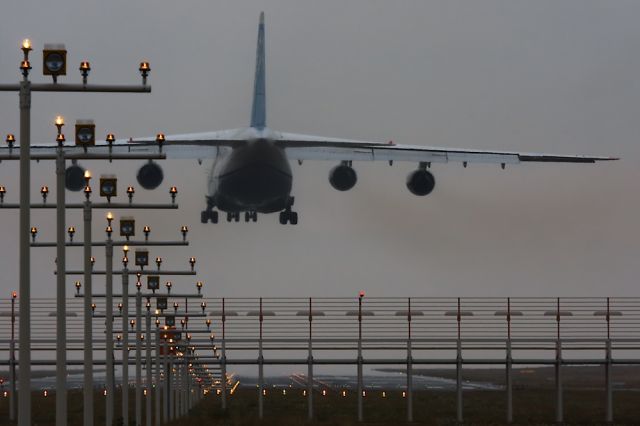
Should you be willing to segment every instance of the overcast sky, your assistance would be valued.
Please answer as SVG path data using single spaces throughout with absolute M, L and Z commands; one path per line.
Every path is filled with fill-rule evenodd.
M 405 178 L 416 164 L 356 164 L 359 180 L 354 190 L 342 194 L 329 187 L 328 172 L 334 164 L 321 162 L 293 166 L 298 226 L 280 226 L 276 215 L 261 215 L 256 223 L 199 224 L 199 215 L 204 206 L 206 165 L 184 160 L 167 163 L 162 189 L 137 196 L 140 201 L 168 200 L 168 186 L 176 184 L 181 212 L 137 213 L 140 224 L 150 224 L 155 238 L 179 238 L 179 225 L 189 225 L 191 247 L 175 251 L 153 250 L 151 255 L 162 255 L 168 268 L 188 267 L 187 258 L 195 254 L 207 296 L 355 296 L 361 288 L 373 296 L 561 296 L 637 295 L 640 201 L 637 137 L 640 133 L 640 54 L 640 2 L 592 0 L 483 1 L 365 0 L 171 1 L 161 0 L 63 1 L 3 0 L 0 22 L 0 82 L 18 81 L 19 43 L 26 36 L 33 38 L 33 80 L 41 82 L 41 48 L 45 42 L 64 42 L 69 52 L 69 76 L 63 80 L 79 82 L 78 62 L 90 60 L 92 83 L 138 83 L 137 65 L 143 58 L 151 62 L 152 95 L 34 94 L 32 143 L 54 142 L 54 115 L 63 114 L 71 125 L 77 119 L 94 118 L 100 137 L 110 131 L 121 137 L 215 130 L 248 126 L 258 17 L 262 9 L 266 15 L 268 125 L 273 129 L 338 137 L 449 147 L 620 156 L 620 162 L 596 165 L 526 164 L 501 170 L 499 166 L 434 165 L 437 187 L 429 197 L 413 197 L 405 187 Z M 18 211 L 3 211 L 0 227 L 2 237 L 0 295 L 18 287 Z M 33 249 L 32 297 L 47 297 L 55 295 L 54 250 Z M 0 133 L 18 132 L 18 94 L 0 92 Z M 125 164 L 90 164 L 94 175 L 117 172 L 121 188 L 134 183 L 139 161 Z M 0 183 L 8 188 L 7 201 L 18 202 L 18 164 L 1 163 Z M 53 164 L 33 164 L 32 193 L 35 201 L 41 184 L 53 185 Z M 55 214 L 35 210 L 31 223 L 41 229 L 39 239 L 53 241 Z M 81 213 L 70 211 L 67 222 L 81 233 Z M 103 236 L 104 212 L 96 212 L 94 234 Z M 69 267 L 81 267 L 80 250 L 68 254 Z M 192 288 L 192 280 L 175 280 L 176 289 Z

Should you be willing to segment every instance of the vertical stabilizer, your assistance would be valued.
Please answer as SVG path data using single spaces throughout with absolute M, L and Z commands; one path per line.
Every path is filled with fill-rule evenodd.
M 258 30 L 254 86 L 252 112 L 251 117 L 251 122 L 250 126 L 255 128 L 262 129 L 266 127 L 266 98 L 265 75 L 265 47 L 264 12 L 261 12 Z

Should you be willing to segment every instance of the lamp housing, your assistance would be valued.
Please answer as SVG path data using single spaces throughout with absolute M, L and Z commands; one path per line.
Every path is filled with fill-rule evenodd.
M 136 250 L 135 253 L 135 265 L 141 267 L 148 266 L 149 262 L 149 254 L 148 250 Z
M 109 200 L 113 197 L 117 196 L 117 178 L 113 175 L 104 175 L 100 177 L 100 196 L 105 197 Z
M 135 219 L 131 217 L 123 217 L 120 221 L 120 236 L 123 236 L 128 238 L 134 236 L 135 236 Z
M 96 141 L 95 140 L 95 125 L 93 120 L 77 120 L 75 126 L 75 142 L 77 146 L 94 146 Z
M 51 75 L 55 81 L 57 76 L 66 75 L 67 55 L 67 51 L 64 44 L 45 44 L 43 51 L 43 75 Z

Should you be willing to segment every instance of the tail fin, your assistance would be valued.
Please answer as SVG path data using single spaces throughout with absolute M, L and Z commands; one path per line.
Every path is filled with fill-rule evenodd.
M 250 126 L 255 128 L 262 129 L 266 127 L 266 98 L 265 75 L 265 46 L 264 23 L 264 12 L 261 12 L 258 30 L 258 35 L 256 57 L 255 74 L 251 122 Z

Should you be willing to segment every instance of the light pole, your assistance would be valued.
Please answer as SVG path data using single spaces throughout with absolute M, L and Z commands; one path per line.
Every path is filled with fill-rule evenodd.
M 66 303 L 65 274 L 66 266 L 65 237 L 65 161 L 63 147 L 65 139 L 62 129 L 64 122 L 63 117 L 57 116 L 55 120 L 57 131 L 56 141 L 58 145 L 56 153 L 56 239 L 56 268 L 57 272 L 56 285 L 56 296 L 58 303 L 56 323 L 56 332 L 58 343 L 56 357 L 56 424 L 59 425 L 67 422 L 66 367 Z
M 92 249 L 91 244 L 92 234 L 91 230 L 92 216 L 92 206 L 90 198 L 92 191 L 90 185 L 91 173 L 87 169 L 84 176 L 86 183 L 84 190 L 86 200 L 84 204 L 83 214 L 84 228 L 84 285 L 85 287 L 84 308 L 84 387 L 83 391 L 84 397 L 83 425 L 88 426 L 93 425 L 94 418 L 93 413 L 93 355 L 92 312 L 92 266 L 91 257 Z
M 107 380 L 106 411 L 106 426 L 110 426 L 113 424 L 114 404 L 114 369 L 113 326 L 113 242 L 111 237 L 113 232 L 112 223 L 114 217 L 112 213 L 108 212 L 106 216 L 108 224 L 106 230 L 107 238 L 105 247 L 106 267 L 105 265 L 106 275 L 105 291 L 106 295 L 106 358 Z
M 143 79 L 143 84 L 139 86 L 115 85 L 91 85 L 86 83 L 86 75 L 83 73 L 83 84 L 57 84 L 57 76 L 66 74 L 66 50 L 57 46 L 53 48 L 45 45 L 43 74 L 53 76 L 53 83 L 32 84 L 28 77 L 32 68 L 29 59 L 29 53 L 33 48 L 30 39 L 25 39 L 22 44 L 23 59 L 19 64 L 23 79 L 17 84 L 0 84 L 0 91 L 19 92 L 20 128 L 20 153 L 19 157 L 20 173 L 19 264 L 19 288 L 21 296 L 20 310 L 19 349 L 20 368 L 19 373 L 20 388 L 18 414 L 18 426 L 31 426 L 31 397 L 30 393 L 31 383 L 31 356 L 30 349 L 31 345 L 30 286 L 30 187 L 30 125 L 31 95 L 33 91 L 52 92 L 83 92 L 148 93 L 152 87 L 145 85 L 149 70 L 148 62 L 144 70 L 140 69 Z M 56 426 L 67 425 L 67 402 L 66 387 L 64 383 L 56 392 L 56 413 Z M 58 321 L 64 321 L 64 308 L 59 312 Z M 66 350 L 66 342 L 58 336 L 62 349 Z M 57 298 L 64 292 L 57 287 Z M 58 301 L 59 307 L 65 303 L 64 298 Z M 62 376 L 62 372 L 57 372 L 57 379 Z M 89 411 L 91 407 L 85 407 L 85 411 Z M 88 74 L 88 70 L 81 71 Z

